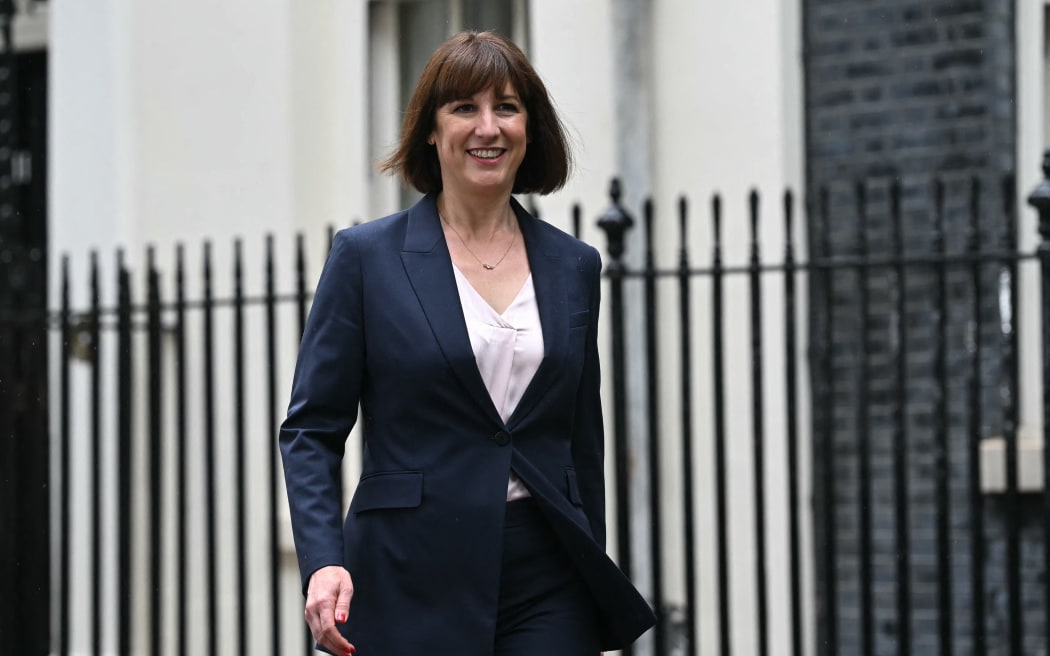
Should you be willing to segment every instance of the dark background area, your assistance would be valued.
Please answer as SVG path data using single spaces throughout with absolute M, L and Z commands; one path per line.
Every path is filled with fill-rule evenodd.
M 13 654 L 48 654 L 50 645 L 50 522 L 47 329 L 44 320 L 47 306 L 46 207 L 46 177 L 47 57 L 42 51 L 0 55 L 0 318 L 0 366 L 0 590 L 0 650 Z

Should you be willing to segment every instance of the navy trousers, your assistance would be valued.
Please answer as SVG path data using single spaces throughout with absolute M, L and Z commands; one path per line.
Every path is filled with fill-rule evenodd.
M 596 656 L 600 653 L 595 604 L 534 500 L 527 498 L 508 502 L 505 523 L 499 602 L 494 651 L 494 656 Z

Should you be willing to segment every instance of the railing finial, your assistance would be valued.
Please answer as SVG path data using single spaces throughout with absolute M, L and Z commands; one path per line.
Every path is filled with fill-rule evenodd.
M 1046 242 L 1050 242 L 1050 149 L 1044 153 L 1042 165 L 1044 179 L 1040 182 L 1029 196 L 1027 202 L 1036 209 L 1039 215 L 1039 232 L 1044 242 L 1042 248 L 1050 248 Z
M 634 220 L 621 203 L 621 196 L 622 192 L 619 178 L 612 178 L 609 193 L 612 204 L 598 218 L 597 225 L 606 233 L 607 241 L 607 249 L 611 258 L 610 267 L 623 267 L 621 259 L 624 252 L 624 236 L 627 230 L 633 226 Z

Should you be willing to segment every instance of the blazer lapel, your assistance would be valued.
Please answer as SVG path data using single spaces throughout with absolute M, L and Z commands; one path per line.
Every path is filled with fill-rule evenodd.
M 482 379 L 471 347 L 449 253 L 445 245 L 433 194 L 429 194 L 408 210 L 407 227 L 401 258 L 407 275 L 434 335 L 447 361 L 469 395 L 474 398 L 483 411 L 498 424 L 502 422 Z
M 555 243 L 546 238 L 537 221 L 512 198 L 511 203 L 518 218 L 528 255 L 543 334 L 544 348 L 544 358 L 507 423 L 511 428 L 522 421 L 536 405 L 552 388 L 558 376 L 556 363 L 562 362 L 568 336 L 567 293 L 562 268 L 561 256 Z

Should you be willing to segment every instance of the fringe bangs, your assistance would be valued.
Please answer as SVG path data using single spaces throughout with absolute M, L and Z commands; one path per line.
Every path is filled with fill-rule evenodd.
M 525 92 L 523 82 L 520 78 L 520 74 L 512 70 L 509 61 L 496 45 L 486 40 L 474 38 L 451 52 L 443 64 L 437 77 L 434 97 L 438 106 L 452 101 L 469 97 L 477 93 L 491 88 L 500 91 L 509 83 L 519 95 Z

